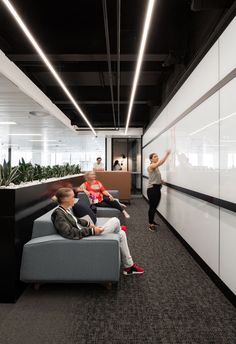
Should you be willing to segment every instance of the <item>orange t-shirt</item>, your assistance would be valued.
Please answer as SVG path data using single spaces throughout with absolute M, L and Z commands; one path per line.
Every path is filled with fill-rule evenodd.
M 90 198 L 92 201 L 92 203 L 99 203 L 103 201 L 103 193 L 101 192 L 105 191 L 105 189 L 102 184 L 102 183 L 97 180 L 95 180 L 91 185 L 91 183 L 87 181 L 82 184 L 81 187 L 82 188 L 87 190 L 90 194 Z

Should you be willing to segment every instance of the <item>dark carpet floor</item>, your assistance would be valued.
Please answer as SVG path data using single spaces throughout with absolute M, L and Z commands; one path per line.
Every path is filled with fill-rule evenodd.
M 14 305 L 8 305 L 0 304 L 0 344 L 7 344 L 104 344 L 146 344 L 177 344 L 236 344 L 236 310 L 193 259 L 178 240 L 159 219 L 161 226 L 157 233 L 153 233 L 147 230 L 147 204 L 143 199 L 135 198 L 128 208 L 132 218 L 127 220 L 129 244 L 134 260 L 147 270 L 143 276 L 132 276 L 126 277 L 122 275 L 117 290 L 107 290 L 99 285 L 43 285 L 39 291 L 35 291 L 30 286 Z

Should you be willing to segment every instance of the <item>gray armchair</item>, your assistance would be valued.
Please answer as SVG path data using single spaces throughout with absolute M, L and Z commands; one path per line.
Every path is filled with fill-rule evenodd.
M 64 238 L 57 233 L 51 221 L 51 214 L 53 209 L 34 221 L 32 239 L 24 245 L 20 276 L 21 281 L 27 282 L 40 283 L 61 282 L 59 283 L 74 282 L 94 283 L 101 282 L 118 282 L 120 274 L 120 257 L 119 238 L 118 234 L 106 234 L 99 236 L 93 236 L 84 238 L 80 240 L 71 240 Z M 99 225 L 101 225 L 108 219 L 99 218 Z

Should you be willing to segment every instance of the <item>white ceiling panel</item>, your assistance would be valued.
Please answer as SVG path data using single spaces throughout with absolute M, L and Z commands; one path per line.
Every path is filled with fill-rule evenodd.
M 0 122 L 15 122 L 15 125 L 10 125 L 0 124 L 0 142 L 2 147 L 9 147 L 9 145 L 17 146 L 21 149 L 34 150 L 41 150 L 45 143 L 43 142 L 33 142 L 29 140 L 57 140 L 52 142 L 48 141 L 47 145 L 49 150 L 59 150 L 57 149 L 71 150 L 78 149 L 78 133 L 74 132 L 68 128 L 60 121 L 55 117 L 49 114 L 45 116 L 40 115 L 40 111 L 45 112 L 44 108 L 25 94 L 13 83 L 0 73 Z M 30 112 L 34 112 L 39 113 L 39 116 L 31 115 Z M 24 134 L 26 136 L 17 136 L 20 134 Z

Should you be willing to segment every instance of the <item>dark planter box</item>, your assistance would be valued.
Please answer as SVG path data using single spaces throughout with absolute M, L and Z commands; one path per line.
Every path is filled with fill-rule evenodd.
M 24 289 L 26 285 L 19 280 L 22 252 L 24 244 L 31 239 L 32 229 L 34 220 L 57 205 L 51 201 L 51 197 L 55 194 L 56 190 L 61 187 L 72 187 L 79 186 L 84 180 L 83 174 L 78 176 L 67 178 L 62 178 L 55 181 L 50 181 L 39 184 L 22 187 L 15 189 L 0 189 L 0 197 L 1 201 L 0 214 L 0 296 L 0 302 L 15 302 Z

